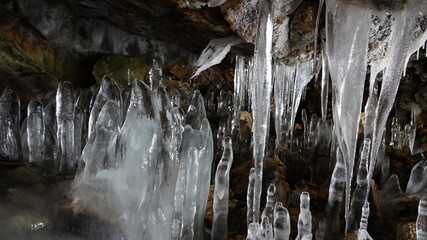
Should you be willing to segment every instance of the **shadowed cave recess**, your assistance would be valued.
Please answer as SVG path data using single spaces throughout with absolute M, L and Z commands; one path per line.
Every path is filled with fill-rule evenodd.
M 92 1 L 82 0 L 1 0 L 0 15 L 0 233 L 0 239 L 103 239 L 144 240 L 184 239 L 311 240 L 427 239 L 427 111 L 427 3 L 423 0 L 149 0 Z

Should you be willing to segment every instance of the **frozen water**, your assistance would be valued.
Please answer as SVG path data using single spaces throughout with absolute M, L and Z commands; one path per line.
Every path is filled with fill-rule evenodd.
M 325 239 L 332 239 L 340 234 L 340 215 L 342 207 L 343 198 L 346 181 L 345 161 L 339 148 L 337 150 L 336 162 L 335 167 L 333 171 L 329 188 L 328 202 L 325 211 L 325 228 L 318 230 L 318 234 L 323 235 Z M 323 230 L 325 232 L 320 232 Z
M 419 203 L 418 210 L 418 216 L 416 222 L 416 228 L 417 240 L 426 239 L 427 237 L 427 197 L 422 197 Z
M 33 163 L 40 162 L 44 161 L 44 132 L 45 126 L 43 120 L 42 105 L 40 101 L 36 100 L 33 100 L 29 102 L 27 110 L 27 137 L 29 153 L 29 162 Z
M 308 192 L 302 192 L 300 196 L 300 213 L 298 218 L 298 222 L 297 226 L 298 230 L 298 234 L 296 238 L 296 240 L 311 240 L 312 238 L 312 218 L 310 210 L 310 196 Z
M 290 223 L 290 218 L 288 210 L 284 208 L 281 202 L 277 202 L 275 205 L 274 212 L 274 240 L 288 240 L 289 238 L 291 228 Z
M 106 102 L 110 100 L 116 102 L 121 108 L 122 104 L 122 100 L 120 92 L 116 82 L 111 78 L 107 76 L 104 76 L 101 85 L 94 101 L 92 105 L 89 118 L 88 129 L 88 136 L 90 137 L 91 133 L 95 130 L 95 125 L 100 111 L 103 106 Z
M 365 138 L 363 144 L 359 166 L 357 174 L 357 184 L 356 188 L 353 193 L 351 201 L 349 216 L 349 220 L 347 224 L 347 232 L 351 232 L 358 229 L 358 225 L 360 222 L 362 212 L 361 211 L 363 206 L 367 200 L 367 191 L 369 182 L 367 178 L 368 170 L 368 161 L 369 159 L 371 142 L 369 138 Z
M 56 111 L 57 133 L 57 142 L 58 150 L 60 150 L 59 159 L 59 171 L 64 173 L 73 171 L 75 164 L 73 156 L 74 146 L 74 134 L 69 134 L 74 132 L 74 89 L 71 83 L 66 81 L 59 83 L 56 95 Z
M 271 6 L 269 2 L 264 0 L 259 3 L 259 16 L 257 30 L 257 35 L 255 43 L 255 50 L 253 62 L 253 67 L 251 77 L 251 97 L 253 118 L 252 139 L 254 147 L 253 150 L 253 155 L 255 171 L 254 175 L 253 202 L 253 221 L 258 222 L 258 215 L 260 208 L 260 202 L 262 187 L 262 182 L 263 164 L 268 131 L 270 111 L 270 99 L 272 87 L 272 42 L 273 26 L 272 17 L 270 11 Z
M 360 228 L 358 231 L 358 240 L 373 240 L 373 239 L 369 234 L 367 231 L 368 219 L 370 210 L 369 209 L 369 202 L 365 202 L 365 203 L 362 208 L 362 211 L 360 223 Z
M 197 76 L 202 72 L 210 67 L 220 63 L 225 57 L 230 50 L 232 46 L 236 45 L 244 41 L 243 39 L 235 36 L 230 37 L 215 39 L 210 40 L 208 45 L 202 52 L 200 56 L 195 64 L 195 71 L 190 78 L 193 78 Z
M 215 176 L 215 187 L 213 204 L 214 216 L 214 220 L 212 228 L 211 239 L 227 239 L 228 233 L 227 223 L 229 203 L 229 179 L 230 171 L 233 159 L 232 142 L 230 137 L 223 138 L 223 154 L 219 164 L 218 163 L 217 170 Z
M 326 21 L 327 19 L 326 30 L 327 35 L 326 48 L 326 55 L 328 59 L 329 71 L 331 75 L 334 98 L 333 104 L 333 117 L 337 139 L 345 161 L 346 173 L 346 202 L 345 207 L 346 223 L 348 220 L 348 215 L 350 199 L 351 184 L 357 140 L 357 136 L 362 103 L 364 86 L 367 68 L 368 36 L 370 25 L 371 10 L 359 7 L 352 4 L 347 4 L 337 0 L 326 0 Z
M 255 215 L 253 211 L 254 207 L 253 208 L 254 200 L 254 194 L 255 174 L 255 169 L 254 167 L 250 169 L 248 186 L 247 191 L 247 224 L 250 225 L 250 223 L 257 222 L 257 221 L 259 219 L 255 218 Z
M 0 157 L 10 161 L 19 161 L 21 157 L 20 128 L 19 129 L 20 119 L 20 99 L 18 95 L 12 90 L 8 88 L 5 88 L 0 98 Z

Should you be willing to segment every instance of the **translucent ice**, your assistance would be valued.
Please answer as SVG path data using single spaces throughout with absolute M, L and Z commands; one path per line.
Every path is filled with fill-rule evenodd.
M 59 166 L 59 172 L 66 172 L 73 171 L 75 165 L 73 156 L 74 146 L 74 134 L 69 134 L 74 132 L 74 89 L 71 83 L 67 81 L 59 83 L 56 95 L 56 111 L 57 133 L 57 144 L 60 151 Z
M 290 218 L 289 213 L 287 209 L 283 207 L 282 203 L 278 202 L 275 204 L 274 213 L 274 240 L 288 240 L 289 238 L 291 228 L 290 223 Z
M 191 78 L 198 76 L 202 72 L 210 67 L 220 63 L 225 57 L 229 51 L 230 51 L 231 47 L 244 41 L 244 40 L 240 38 L 235 36 L 231 36 L 231 37 L 215 39 L 210 40 L 207 47 L 203 50 L 200 56 L 195 64 L 195 71 L 192 75 Z
M 427 239 L 427 197 L 422 197 L 419 203 L 418 210 L 418 216 L 416 222 L 416 228 L 417 240 Z
M 223 138 L 223 154 L 219 164 L 218 164 L 216 173 L 215 178 L 215 187 L 213 204 L 214 216 L 214 220 L 212 228 L 211 239 L 227 239 L 228 233 L 227 223 L 229 203 L 229 197 L 228 199 L 229 191 L 229 176 L 232 163 L 233 159 L 232 142 L 230 137 Z
M 33 100 L 29 102 L 27 110 L 27 137 L 29 152 L 29 162 L 35 163 L 36 162 L 42 162 L 44 159 L 44 146 L 45 148 L 44 140 L 44 136 L 45 126 L 43 120 L 42 105 L 40 101 L 36 100 Z
M 298 222 L 297 226 L 298 230 L 298 234 L 296 238 L 296 240 L 311 240 L 312 238 L 312 218 L 310 210 L 310 196 L 308 192 L 302 192 L 300 196 L 300 213 L 298 218 Z
M 95 129 L 95 124 L 100 111 L 103 106 L 106 102 L 110 100 L 116 102 L 118 106 L 122 107 L 122 101 L 120 91 L 117 84 L 114 79 L 107 76 L 104 76 L 99 90 L 91 108 L 89 119 L 88 128 L 88 137 Z
M 353 193 L 351 201 L 349 216 L 349 220 L 347 224 L 347 232 L 351 232 L 358 229 L 358 225 L 360 222 L 362 212 L 361 211 L 364 204 L 367 199 L 367 191 L 369 182 L 367 178 L 368 170 L 368 161 L 370 153 L 370 148 L 371 142 L 369 138 L 365 138 L 363 144 L 359 166 L 357 174 L 357 184 L 356 188 Z
M 257 35 L 255 43 L 255 50 L 253 62 L 253 67 L 251 77 L 251 97 L 253 118 L 252 139 L 254 147 L 253 150 L 253 155 L 255 171 L 254 177 L 253 210 L 253 221 L 258 222 L 258 215 L 260 208 L 260 202 L 262 187 L 262 182 L 263 164 L 268 131 L 270 111 L 270 98 L 272 87 L 272 42 L 273 26 L 272 17 L 270 11 L 270 3 L 264 0 L 259 3 L 259 16 L 257 30 Z
M 345 211 L 346 219 L 348 219 L 348 214 L 350 199 L 351 184 L 357 140 L 358 129 L 363 96 L 364 86 L 367 68 L 368 42 L 368 35 L 371 23 L 370 18 L 372 13 L 370 9 L 366 8 L 362 8 L 352 4 L 348 4 L 337 0 L 327 0 L 326 21 L 327 19 L 326 30 L 327 39 L 326 44 L 326 54 L 328 59 L 329 69 L 331 75 L 334 98 L 333 105 L 333 117 L 337 139 L 346 164 L 346 198 Z
M 20 97 L 9 88 L 5 88 L 0 98 L 0 157 L 1 157 L 10 161 L 19 161 L 21 156 L 20 137 L 20 130 L 19 126 L 20 122 Z

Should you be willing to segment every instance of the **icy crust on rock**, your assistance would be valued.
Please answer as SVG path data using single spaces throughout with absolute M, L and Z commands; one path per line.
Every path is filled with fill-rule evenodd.
M 81 155 L 81 168 L 73 183 L 73 197 L 76 204 L 75 211 L 85 210 L 91 212 L 100 218 L 114 224 L 115 228 L 110 229 L 112 235 L 124 234 L 122 239 L 195 239 L 202 239 L 203 216 L 205 211 L 210 182 L 210 177 L 213 154 L 212 132 L 204 109 L 203 98 L 199 92 L 195 92 L 187 114 L 183 117 L 180 109 L 172 106 L 168 94 L 161 86 L 154 91 L 143 82 L 135 80 L 132 85 L 126 116 L 122 125 L 123 104 L 115 99 L 108 100 L 100 109 L 91 135 Z M 111 82 L 110 87 L 115 86 L 115 82 Z M 98 96 L 106 92 L 100 90 Z

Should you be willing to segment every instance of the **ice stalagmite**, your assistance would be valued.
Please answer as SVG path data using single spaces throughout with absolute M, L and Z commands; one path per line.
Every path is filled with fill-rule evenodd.
M 97 118 L 101 109 L 106 102 L 110 100 L 116 102 L 121 108 L 122 106 L 122 101 L 120 91 L 118 87 L 116 82 L 111 78 L 107 76 L 104 76 L 99 90 L 93 103 L 89 117 L 88 130 L 88 136 L 90 137 L 91 134 L 94 130 Z
M 253 222 L 249 224 L 248 229 L 248 233 L 246 239 L 247 240 L 258 240 L 262 239 L 261 236 L 261 228 L 259 224 L 260 223 L 257 223 Z
M 41 102 L 37 100 L 33 100 L 29 102 L 27 109 L 27 137 L 29 153 L 29 162 L 33 163 L 40 162 L 44 161 L 44 150 L 45 146 L 44 141 L 44 137 L 45 125 L 44 125 L 42 109 L 43 109 Z
M 151 86 L 152 91 L 157 92 L 157 91 L 162 84 L 162 69 L 160 63 L 155 59 L 153 59 L 153 63 L 151 68 L 149 72 L 150 88 Z
M 417 240 L 427 239 L 427 197 L 422 197 L 420 200 L 418 208 L 418 216 L 416 222 L 416 228 Z
M 174 218 L 175 223 L 182 222 L 180 239 L 202 239 L 203 221 L 210 183 L 211 166 L 213 157 L 213 142 L 211 129 L 208 121 L 206 118 L 206 113 L 203 98 L 199 91 L 195 91 L 187 113 L 185 117 L 185 124 L 180 151 L 180 164 L 175 193 L 175 211 Z
M 272 224 L 273 223 L 274 215 L 275 194 L 276 190 L 274 183 L 270 184 L 267 190 L 266 206 L 265 207 L 262 213 L 262 219 L 267 218 L 268 218 L 270 223 Z
M 367 200 L 367 192 L 369 183 L 367 178 L 368 170 L 368 158 L 369 160 L 371 142 L 369 138 L 365 138 L 363 144 L 362 152 L 361 153 L 361 157 L 357 174 L 357 184 L 356 188 L 353 193 L 351 201 L 349 216 L 349 220 L 347 223 L 347 232 L 351 232 L 358 229 L 362 212 L 361 211 L 363 206 Z
M 232 142 L 230 137 L 223 138 L 223 154 L 219 164 L 218 163 L 215 179 L 215 185 L 213 205 L 214 215 L 214 220 L 212 228 L 211 239 L 220 240 L 227 239 L 228 235 L 227 220 L 228 216 L 229 200 L 229 176 L 232 163 L 233 159 Z
M 300 213 L 298 217 L 298 222 L 297 226 L 298 230 L 298 234 L 296 238 L 296 240 L 311 240 L 312 238 L 312 218 L 310 210 L 310 196 L 308 192 L 302 192 L 300 196 Z
M 369 202 L 366 201 L 363 206 L 362 209 L 361 214 L 360 227 L 358 231 L 358 240 L 373 240 L 372 238 L 367 231 L 368 221 L 368 219 L 370 211 L 369 206 Z
M 339 148 L 337 150 L 336 162 L 335 167 L 333 171 L 329 188 L 328 202 L 325 211 L 325 228 L 318 229 L 318 231 L 325 231 L 322 233 L 320 232 L 316 235 L 323 235 L 325 239 L 334 239 L 340 235 L 340 221 L 343 197 L 346 181 L 345 161 Z
M 251 82 L 252 86 L 251 90 L 253 121 L 252 136 L 254 148 L 253 149 L 253 155 L 255 171 L 253 201 L 253 221 L 258 223 L 258 213 L 260 209 L 260 202 L 262 187 L 262 183 L 263 163 L 267 138 L 270 110 L 270 99 L 272 87 L 272 57 L 271 53 L 272 49 L 272 43 L 273 27 L 272 16 L 270 12 L 270 3 L 265 0 L 259 2 L 259 15 L 254 57 L 253 62 L 253 67 L 251 77 L 252 78 Z
M 405 192 L 405 194 L 413 194 L 418 192 L 418 191 L 422 190 L 425 185 L 427 181 L 426 176 L 425 178 L 427 171 L 426 166 L 426 162 L 427 161 L 423 160 L 414 165 L 414 167 L 412 168 Z
M 274 240 L 288 240 L 289 238 L 291 228 L 290 223 L 290 218 L 288 210 L 283 206 L 281 202 L 277 202 L 275 205 L 274 212 Z
M 331 75 L 334 98 L 333 105 L 333 117 L 337 139 L 345 161 L 346 171 L 346 193 L 345 198 L 346 202 L 345 207 L 346 219 L 348 219 L 348 214 L 350 199 L 351 184 L 354 162 L 357 139 L 358 128 L 362 102 L 364 86 L 367 68 L 368 37 L 371 21 L 371 10 L 351 4 L 347 4 L 338 0 L 327 0 L 326 21 L 326 33 L 327 37 L 326 44 L 326 55 L 328 59 L 329 71 Z
M 19 161 L 21 156 L 20 137 L 20 132 L 19 128 L 20 120 L 20 99 L 18 95 L 9 88 L 5 88 L 0 98 L 0 157 L 6 159 L 10 161 Z
M 162 87 L 157 90 L 157 95 L 160 101 L 160 116 L 163 135 L 162 146 L 154 188 L 153 203 L 151 209 L 150 217 L 148 224 L 147 231 L 150 232 L 149 236 L 155 236 L 159 239 L 167 239 L 171 238 L 171 231 L 164 231 L 167 229 L 172 229 L 172 219 L 174 211 L 174 197 L 179 165 L 178 149 L 181 143 L 182 135 L 182 118 L 180 109 L 172 106 L 169 98 L 166 92 Z
M 58 148 L 60 152 L 59 163 L 59 171 L 64 173 L 68 172 L 73 171 L 75 164 L 73 157 L 74 147 L 74 104 L 74 89 L 71 83 L 67 81 L 59 83 L 56 95 L 56 111 L 57 133 L 57 142 Z

